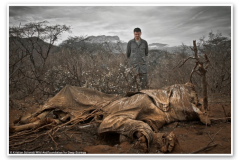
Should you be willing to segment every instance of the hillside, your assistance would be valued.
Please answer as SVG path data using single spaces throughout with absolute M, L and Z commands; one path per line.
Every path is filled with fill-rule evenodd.
M 72 48 L 77 49 L 82 48 L 83 46 L 92 50 L 92 48 L 101 47 L 105 48 L 107 50 L 111 50 L 112 53 L 125 53 L 126 51 L 127 46 L 127 42 L 122 41 L 118 36 L 111 36 L 102 35 L 98 36 L 88 36 L 84 41 L 74 38 L 70 41 L 69 42 L 67 46 L 66 43 L 67 40 L 63 41 L 59 46 L 70 47 L 70 44 Z M 150 43 L 149 45 L 148 43 L 149 50 L 162 50 L 167 51 L 171 53 L 173 53 L 179 50 L 181 48 L 180 44 L 179 46 L 175 46 L 169 47 L 168 44 L 158 43 Z

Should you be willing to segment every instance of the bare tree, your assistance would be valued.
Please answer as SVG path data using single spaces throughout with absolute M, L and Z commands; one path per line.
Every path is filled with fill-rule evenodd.
M 49 94 L 45 88 L 47 84 L 44 78 L 44 74 L 48 68 L 46 65 L 49 55 L 54 47 L 54 44 L 58 39 L 61 34 L 66 31 L 70 31 L 70 27 L 63 25 L 48 25 L 47 20 L 42 22 L 30 23 L 23 25 L 16 26 L 18 27 L 13 26 L 9 27 L 9 59 L 10 59 L 9 64 L 9 72 L 10 90 L 16 89 L 23 92 L 26 97 L 27 93 L 27 89 L 31 94 L 37 89 L 44 93 Z M 26 81 L 31 81 L 31 84 L 26 84 Z M 30 90 L 29 86 L 36 86 Z M 25 90 L 23 89 L 25 85 Z
M 193 43 L 193 47 L 191 47 L 192 51 L 194 52 L 194 56 L 190 56 L 183 61 L 180 65 L 178 65 L 179 68 L 183 66 L 187 61 L 191 59 L 195 59 L 195 65 L 192 70 L 190 74 L 190 77 L 189 82 L 193 83 L 192 82 L 192 79 L 193 73 L 196 73 L 201 76 L 202 80 L 201 79 L 202 83 L 203 92 L 202 90 L 203 100 L 203 107 L 205 110 L 209 110 L 208 103 L 207 85 L 208 84 L 206 78 L 207 69 L 209 65 L 209 61 L 210 62 L 206 54 L 204 54 L 205 61 L 200 60 L 200 57 L 198 55 L 198 50 L 196 44 L 196 40 L 194 40 Z

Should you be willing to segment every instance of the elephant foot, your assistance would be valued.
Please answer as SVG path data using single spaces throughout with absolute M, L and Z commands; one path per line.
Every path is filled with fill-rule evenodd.
M 147 138 L 140 132 L 138 130 L 135 134 L 135 136 L 137 139 L 137 140 L 134 145 L 134 148 L 139 149 L 141 152 L 146 153 L 148 152 Z
M 174 133 L 172 132 L 168 133 L 170 134 L 162 133 L 154 133 L 153 143 L 155 143 L 157 145 L 161 152 L 165 153 L 170 152 L 174 151 L 173 150 L 175 145 L 176 145 L 177 139 Z

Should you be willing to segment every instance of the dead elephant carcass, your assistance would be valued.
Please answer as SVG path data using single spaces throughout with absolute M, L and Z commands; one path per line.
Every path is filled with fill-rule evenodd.
M 101 120 L 101 123 L 98 129 L 98 134 L 113 133 L 119 133 L 121 142 L 128 139 L 137 139 L 136 145 L 143 149 L 145 153 L 152 143 L 158 143 L 162 152 L 171 152 L 174 146 L 176 139 L 175 135 L 172 132 L 168 134 L 159 133 L 158 130 L 164 125 L 175 121 L 194 120 L 199 120 L 205 124 L 211 124 L 205 112 L 201 110 L 201 104 L 199 104 L 197 95 L 192 84 L 189 83 L 185 84 L 178 84 L 163 88 L 164 89 L 148 90 L 143 90 L 139 92 L 128 94 L 126 96 L 122 97 L 115 95 L 106 94 L 89 89 L 71 86 L 68 85 L 61 90 L 57 95 L 44 104 L 42 108 L 32 115 L 24 117 L 19 122 L 25 125 L 11 126 L 11 130 L 14 132 L 26 129 L 36 128 L 49 122 L 54 123 L 57 125 L 62 123 L 72 124 L 68 122 L 74 122 L 82 116 L 88 117 L 89 114 L 95 113 L 95 116 L 92 117 L 92 121 L 97 121 Z M 49 113 L 53 113 L 55 116 L 46 118 Z
M 105 117 L 98 130 L 99 133 L 112 132 L 116 132 L 131 138 L 138 137 L 140 142 L 145 137 L 148 146 L 150 145 L 154 138 L 160 136 L 155 135 L 162 126 L 169 123 L 177 121 L 184 121 L 199 120 L 205 124 L 210 124 L 208 117 L 204 111 L 201 111 L 201 104 L 199 104 L 198 98 L 193 85 L 189 83 L 185 84 L 178 84 L 163 88 L 164 89 L 150 90 L 143 90 L 138 93 L 136 93 L 129 97 L 125 97 L 115 101 L 110 104 L 103 109 L 105 113 L 109 113 L 107 117 Z M 171 146 L 175 138 L 172 132 L 168 136 L 169 144 L 162 145 L 162 151 L 171 151 L 172 147 Z

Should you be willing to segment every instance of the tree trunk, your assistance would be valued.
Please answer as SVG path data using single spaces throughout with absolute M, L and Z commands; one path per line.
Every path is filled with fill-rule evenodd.
M 207 89 L 206 73 L 206 71 L 203 71 L 202 74 L 202 81 L 203 93 L 202 91 L 203 97 L 203 104 L 204 110 L 209 110 L 208 106 L 208 102 Z

